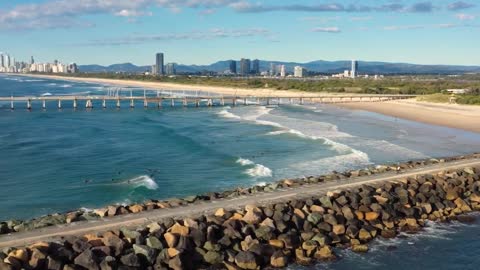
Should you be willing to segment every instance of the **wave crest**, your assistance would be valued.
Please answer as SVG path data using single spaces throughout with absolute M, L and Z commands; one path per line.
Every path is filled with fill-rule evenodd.
M 255 166 L 246 170 L 245 173 L 253 177 L 272 177 L 272 170 L 269 168 L 263 165 L 259 164 L 255 164 Z
M 140 187 L 144 187 L 151 190 L 155 190 L 159 188 L 157 183 L 150 177 L 146 175 L 142 175 L 128 180 L 123 183 L 126 184 L 134 186 L 136 188 Z

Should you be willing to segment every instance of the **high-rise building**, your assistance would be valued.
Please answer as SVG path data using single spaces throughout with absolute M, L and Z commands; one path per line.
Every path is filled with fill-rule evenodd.
M 5 67 L 4 62 L 4 55 L 2 54 L 0 54 L 0 68 L 1 68 Z
M 236 65 L 236 61 L 232 60 L 230 60 L 229 67 L 229 72 L 232 74 L 236 74 L 237 72 Z
M 276 65 L 274 63 L 270 63 L 270 69 L 269 73 L 270 71 L 270 76 L 276 76 Z
M 165 74 L 164 65 L 164 54 L 162 53 L 157 53 L 156 56 L 156 75 L 163 75 Z
M 250 59 L 246 59 L 242 58 L 240 62 L 240 74 L 244 76 L 246 76 L 250 74 L 251 70 L 251 63 Z
M 286 69 L 285 65 L 281 65 L 280 68 L 280 76 L 282 77 L 286 77 Z
M 34 58 L 35 57 L 31 56 L 31 60 L 30 64 L 34 64 L 35 63 Z
M 256 75 L 260 73 L 260 61 L 258 59 L 254 59 L 256 60 L 253 60 L 252 67 L 252 74 L 255 74 Z
M 166 74 L 169 75 L 175 75 L 176 73 L 176 68 L 174 63 L 168 63 L 166 66 L 165 71 L 166 69 Z
M 351 69 L 351 74 L 350 72 L 351 78 L 356 78 L 358 74 L 357 75 L 358 69 L 358 62 L 356 60 L 352 60 Z
M 300 66 L 295 66 L 294 69 L 294 77 L 296 77 L 301 78 L 306 76 L 306 71 L 307 73 L 306 69 Z

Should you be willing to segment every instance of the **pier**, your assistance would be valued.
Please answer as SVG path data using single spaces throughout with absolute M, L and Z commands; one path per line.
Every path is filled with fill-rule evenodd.
M 417 95 L 334 95 L 302 96 L 278 97 L 274 96 L 268 97 L 242 96 L 161 96 L 157 92 L 157 96 L 137 96 L 99 95 L 77 96 L 68 95 L 60 96 L 44 96 L 0 97 L 0 102 L 9 102 L 11 111 L 17 108 L 25 108 L 31 111 L 36 103 L 43 110 L 54 107 L 61 109 L 67 106 L 76 109 L 82 107 L 87 109 L 112 107 L 117 108 L 125 107 L 134 108 L 138 106 L 146 108 L 151 107 L 155 107 L 160 108 L 165 106 L 172 107 L 201 107 L 250 105 L 269 106 L 292 105 L 321 104 L 351 103 L 354 102 L 381 102 L 394 100 L 414 98 Z

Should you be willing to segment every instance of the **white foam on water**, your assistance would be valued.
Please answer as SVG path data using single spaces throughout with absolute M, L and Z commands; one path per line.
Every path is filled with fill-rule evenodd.
M 70 84 L 64 84 L 59 87 L 66 88 L 70 88 L 73 86 Z
M 272 177 L 272 170 L 265 166 L 260 164 L 255 164 L 255 166 L 246 170 L 245 169 L 245 173 L 251 176 L 256 178 L 259 177 Z
M 27 79 L 23 81 L 26 82 L 41 82 L 45 80 L 37 79 Z
M 267 183 L 265 182 L 259 182 L 255 185 L 258 186 L 263 187 L 267 185 Z
M 123 184 L 126 184 L 134 186 L 135 188 L 140 187 L 144 187 L 151 190 L 155 190 L 158 189 L 158 185 L 153 179 L 146 175 L 142 175 L 137 177 L 136 177 L 123 182 Z
M 52 94 L 48 92 L 44 93 L 40 96 L 52 96 Z
M 221 116 L 228 119 L 241 119 L 241 117 L 234 114 L 230 112 L 226 109 L 223 110 L 217 113 L 217 115 Z
M 256 164 L 252 161 L 247 159 L 240 158 L 235 162 L 243 166 L 246 166 Z
M 58 84 L 56 83 L 50 83 L 47 85 L 52 86 L 56 86 Z

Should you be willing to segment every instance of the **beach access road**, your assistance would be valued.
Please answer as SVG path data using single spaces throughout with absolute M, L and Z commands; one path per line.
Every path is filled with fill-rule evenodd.
M 147 225 L 153 222 L 168 218 L 178 218 L 187 217 L 194 218 L 200 215 L 207 214 L 211 214 L 219 208 L 230 210 L 241 208 L 247 205 L 255 205 L 259 206 L 279 202 L 322 195 L 329 191 L 342 190 L 366 184 L 374 184 L 391 181 L 395 181 L 419 175 L 432 174 L 438 173 L 447 170 L 452 170 L 469 167 L 480 168 L 480 159 L 475 158 L 456 161 L 446 162 L 409 169 L 399 172 L 390 172 L 367 176 L 355 177 L 345 180 L 331 181 L 315 184 L 308 184 L 295 188 L 281 189 L 271 192 L 256 193 L 251 195 L 198 203 L 172 208 L 152 210 L 133 214 L 122 215 L 108 218 L 104 218 L 92 221 L 85 221 L 56 226 L 48 227 L 31 231 L 9 234 L 0 236 L 0 248 L 25 246 L 40 241 L 54 241 L 66 236 L 79 236 L 91 233 L 95 233 L 122 228 L 123 227 L 134 228 Z

